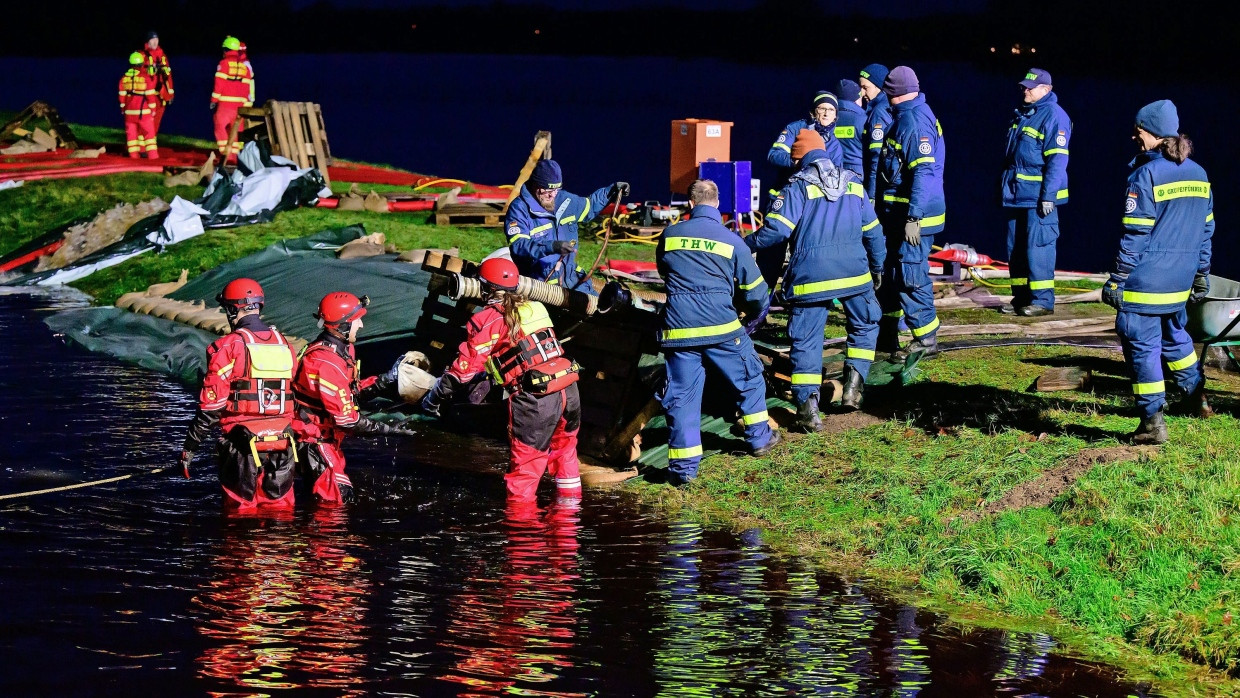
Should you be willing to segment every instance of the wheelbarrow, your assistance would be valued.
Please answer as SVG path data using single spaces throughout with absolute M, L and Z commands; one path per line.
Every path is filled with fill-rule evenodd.
M 1211 346 L 1222 347 L 1235 366 L 1240 367 L 1240 361 L 1233 352 L 1234 347 L 1240 346 L 1240 282 L 1213 275 L 1210 275 L 1210 292 L 1200 303 L 1188 304 L 1187 309 L 1188 320 L 1186 329 L 1195 342 L 1203 343 L 1202 357 Z

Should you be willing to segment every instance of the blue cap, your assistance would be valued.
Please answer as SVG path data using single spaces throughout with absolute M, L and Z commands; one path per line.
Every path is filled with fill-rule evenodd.
M 542 159 L 536 164 L 529 178 L 528 183 L 530 189 L 559 189 L 562 185 L 562 172 L 560 166 L 554 160 Z
M 875 63 L 866 66 L 859 72 L 859 77 L 867 80 L 872 83 L 875 87 L 881 88 L 889 72 L 888 68 L 884 65 Z
M 1029 88 L 1033 88 L 1042 85 L 1052 85 L 1052 80 L 1051 75 L 1045 70 L 1038 68 L 1030 68 L 1019 83 L 1022 87 Z
M 842 101 L 854 102 L 861 96 L 859 83 L 852 80 L 846 79 L 841 79 L 838 84 L 836 93 Z
M 1136 114 L 1135 125 L 1160 138 L 1172 138 L 1179 135 L 1179 120 L 1177 108 L 1171 101 L 1163 99 L 1149 104 L 1141 108 Z
M 828 103 L 837 109 L 839 101 L 835 94 L 826 90 L 818 90 L 815 94 L 811 108 L 815 108 L 822 103 Z

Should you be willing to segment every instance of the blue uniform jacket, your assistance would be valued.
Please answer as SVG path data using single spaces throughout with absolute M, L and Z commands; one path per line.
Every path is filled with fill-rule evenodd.
M 1057 103 L 1057 97 L 1052 91 L 1035 103 L 1017 108 L 1008 134 L 1002 185 L 1003 207 L 1033 208 L 1041 201 L 1052 201 L 1058 206 L 1068 203 L 1067 169 L 1072 125 L 1066 113 Z
M 800 130 L 812 127 L 824 138 L 828 158 L 838 167 L 842 167 L 843 157 L 843 150 L 835 135 L 838 123 L 830 127 L 822 127 L 816 121 L 809 119 L 801 119 L 791 123 L 786 126 L 768 152 L 767 161 L 778 168 L 778 184 L 782 187 L 800 168 L 792 162 L 791 149 Z
M 567 241 L 578 241 L 578 224 L 594 219 L 607 204 L 610 187 L 599 188 L 586 198 L 561 190 L 556 196 L 553 214 L 544 210 L 528 188 L 523 186 L 521 194 L 511 204 L 506 215 L 505 224 L 507 239 L 513 261 L 522 275 L 554 284 L 562 284 L 572 288 L 585 273 L 577 265 L 575 252 L 569 254 L 561 261 L 562 255 L 552 252 L 552 243 L 558 240 Z M 593 293 L 587 281 L 576 289 Z
M 1195 274 L 1208 274 L 1211 268 L 1212 238 L 1215 228 L 1211 187 L 1204 169 L 1189 158 L 1177 165 L 1155 150 L 1139 155 L 1131 164 L 1136 168 L 1129 178 L 1122 221 L 1125 231 L 1121 241 L 1115 271 L 1129 275 L 1123 286 L 1121 310 L 1145 314 L 1164 314 L 1176 312 L 1187 302 Z
M 863 176 L 864 146 L 862 141 L 865 134 L 865 126 L 867 115 L 864 109 L 850 101 L 843 101 L 839 104 L 838 119 L 834 129 L 834 134 L 841 146 L 841 153 L 842 163 L 836 165 Z
M 763 227 L 745 239 L 746 244 L 753 250 L 772 246 L 791 238 L 791 254 L 782 287 L 783 296 L 790 302 L 808 303 L 851 296 L 866 291 L 872 286 L 871 273 L 881 273 L 886 255 L 886 247 L 882 229 L 862 186 L 854 173 L 844 170 L 825 175 L 814 157 L 816 151 L 805 158 L 806 163 L 768 208 Z
M 722 225 L 719 211 L 714 207 L 698 205 L 692 209 L 692 218 L 665 229 L 656 251 L 657 268 L 666 285 L 667 301 L 664 307 L 664 328 L 658 335 L 663 347 L 686 347 L 716 344 L 743 335 L 744 331 L 738 317 L 739 310 L 753 317 L 766 307 L 768 291 L 755 261 L 739 236 Z
M 866 119 L 862 142 L 865 155 L 864 186 L 869 198 L 874 201 L 876 194 L 877 170 L 882 147 L 893 120 L 889 100 L 885 93 L 881 92 L 866 105 Z
M 943 230 L 945 219 L 945 204 L 943 180 L 944 148 L 941 126 L 926 102 L 924 93 L 912 99 L 892 106 L 894 121 L 881 149 L 878 173 L 878 186 L 884 211 L 902 211 L 907 206 L 907 216 L 921 219 L 921 234 L 932 235 Z

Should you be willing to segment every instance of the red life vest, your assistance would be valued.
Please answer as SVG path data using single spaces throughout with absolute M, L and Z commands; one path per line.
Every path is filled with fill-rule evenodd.
M 298 420 L 305 425 L 311 425 L 317 428 L 321 436 L 330 440 L 333 436 L 337 421 L 336 416 L 323 405 L 322 392 L 324 388 L 332 389 L 336 386 L 313 385 L 319 378 L 322 364 L 341 362 L 345 365 L 341 371 L 350 379 L 349 391 L 352 396 L 359 392 L 360 364 L 352 354 L 351 345 L 343 355 L 334 345 L 327 341 L 316 341 L 306 346 L 300 357 L 300 369 L 292 387 Z M 304 436 L 299 425 L 299 440 L 306 441 L 318 440 Z
M 578 365 L 565 357 L 562 346 L 556 337 L 553 325 L 544 306 L 537 302 L 528 302 L 519 309 L 521 322 L 520 336 L 515 345 L 510 344 L 492 355 L 487 362 L 488 373 L 506 389 L 536 394 L 550 394 L 562 390 L 577 380 Z
M 285 433 L 290 427 L 293 408 L 292 382 L 295 365 L 293 357 L 283 336 L 272 327 L 268 341 L 260 340 L 253 332 L 239 327 L 235 332 L 243 338 L 246 354 L 244 372 L 233 376 L 224 410 L 233 417 L 229 422 L 244 426 L 257 437 L 255 445 L 257 451 L 282 450 L 289 445 Z

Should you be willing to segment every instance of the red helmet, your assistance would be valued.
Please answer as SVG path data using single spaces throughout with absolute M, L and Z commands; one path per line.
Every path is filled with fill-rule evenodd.
M 328 294 L 321 300 L 318 311 L 313 317 L 322 321 L 325 326 L 346 326 L 354 320 L 360 318 L 365 315 L 369 300 L 367 296 L 358 297 L 349 292 L 337 291 Z
M 258 282 L 248 278 L 239 278 L 228 283 L 216 298 L 217 302 L 228 311 L 237 312 L 244 310 L 261 309 L 265 301 L 264 293 Z
M 484 261 L 480 266 L 479 275 L 482 281 L 494 288 L 510 291 L 517 289 L 519 280 L 519 273 L 517 267 L 511 260 L 500 257 L 496 257 Z

